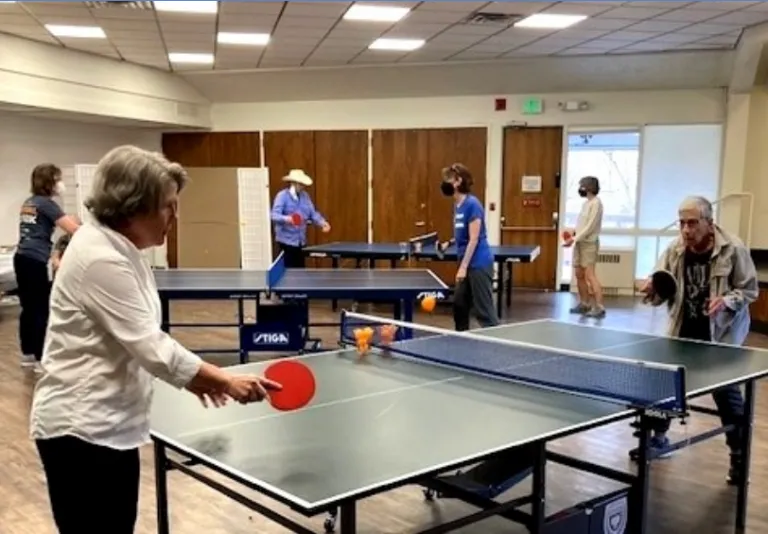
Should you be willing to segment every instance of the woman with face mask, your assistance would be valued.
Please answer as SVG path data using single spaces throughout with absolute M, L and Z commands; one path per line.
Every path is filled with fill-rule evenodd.
M 470 312 L 473 312 L 482 327 L 489 327 L 499 324 L 493 300 L 493 273 L 494 257 L 488 242 L 483 205 L 470 191 L 473 181 L 471 173 L 464 165 L 458 163 L 444 169 L 441 190 L 444 195 L 454 199 L 454 236 L 459 264 L 457 271 L 454 298 L 454 319 L 456 331 L 469 330 Z
M 41 164 L 34 168 L 31 177 L 31 196 L 24 201 L 20 209 L 19 230 L 19 239 L 14 257 L 14 266 L 21 312 L 19 319 L 19 334 L 22 356 L 22 367 L 34 367 L 37 372 L 43 351 L 43 344 L 49 311 L 50 283 L 48 271 L 48 264 L 52 250 L 52 235 L 57 227 L 70 235 L 79 228 L 79 222 L 75 217 L 65 214 L 53 197 L 64 195 L 64 187 L 61 170 L 53 164 Z

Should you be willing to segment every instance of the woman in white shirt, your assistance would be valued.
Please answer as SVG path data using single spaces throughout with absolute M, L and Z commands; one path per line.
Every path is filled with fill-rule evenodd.
M 57 271 L 50 301 L 50 315 L 42 361 L 43 374 L 36 386 L 31 411 L 31 431 L 45 470 L 53 515 L 60 534 L 81 534 L 95 532 L 130 534 L 134 530 L 139 492 L 139 447 L 149 441 L 149 415 L 154 377 L 197 395 L 204 404 L 223 405 L 229 398 L 243 404 L 264 399 L 269 389 L 279 389 L 279 385 L 257 376 L 234 375 L 203 361 L 161 330 L 161 307 L 151 268 L 141 250 L 162 244 L 177 212 L 178 196 L 188 177 L 183 168 L 160 155 L 125 145 L 109 152 L 98 165 L 92 194 L 86 203 L 94 221 L 83 225 L 71 241 Z

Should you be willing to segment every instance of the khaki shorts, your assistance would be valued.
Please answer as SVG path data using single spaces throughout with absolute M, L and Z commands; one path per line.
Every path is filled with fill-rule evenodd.
M 595 266 L 596 265 L 599 251 L 599 241 L 593 242 L 583 242 L 575 243 L 573 248 L 572 265 L 575 267 L 581 267 L 583 268 Z

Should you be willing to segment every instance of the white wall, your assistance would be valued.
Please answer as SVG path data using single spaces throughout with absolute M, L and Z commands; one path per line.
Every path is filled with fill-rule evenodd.
M 562 125 L 569 127 L 600 126 L 632 126 L 650 124 L 723 123 L 726 119 L 726 90 L 698 90 L 554 94 L 544 95 L 544 114 L 524 117 L 519 110 L 525 95 L 508 95 L 507 112 L 494 112 L 494 95 L 475 97 L 412 98 L 364 100 L 339 100 L 304 102 L 229 104 L 213 104 L 212 119 L 216 131 L 324 130 L 343 129 L 412 128 L 482 126 L 488 127 L 486 203 L 500 203 L 502 191 L 503 126 L 518 121 L 523 121 L 531 125 Z M 557 104 L 567 100 L 587 101 L 591 109 L 581 112 L 562 112 Z M 499 211 L 488 210 L 489 239 L 496 243 L 499 238 Z
M 62 166 L 66 165 L 96 163 L 110 149 L 123 144 L 133 144 L 147 149 L 160 151 L 161 147 L 161 134 L 156 131 L 131 129 L 72 122 L 58 121 L 26 117 L 22 114 L 0 113 L 0 244 L 14 244 L 18 237 L 18 207 L 29 194 L 31 170 L 39 163 L 49 162 Z

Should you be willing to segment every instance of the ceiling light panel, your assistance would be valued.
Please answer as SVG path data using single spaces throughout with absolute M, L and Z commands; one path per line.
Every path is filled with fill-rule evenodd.
M 156 10 L 162 12 L 188 13 L 193 14 L 216 14 L 218 11 L 218 1 L 155 1 L 154 4 Z
M 270 35 L 266 33 L 254 33 L 232 32 L 219 32 L 217 38 L 218 43 L 223 44 L 258 46 L 263 46 L 269 43 L 270 39 Z
M 168 58 L 171 63 L 178 64 L 214 64 L 214 55 L 206 53 L 169 53 Z
M 420 48 L 425 44 L 425 40 L 415 39 L 396 39 L 380 38 L 373 42 L 369 47 L 369 49 L 374 50 L 406 51 L 411 51 Z
M 522 28 L 551 29 L 561 29 L 569 27 L 582 21 L 588 18 L 586 15 L 549 14 L 548 14 L 536 14 L 523 19 L 514 24 L 515 27 Z
M 46 24 L 45 27 L 51 34 L 57 37 L 79 38 L 100 39 L 107 38 L 102 28 L 97 26 L 74 26 L 64 25 Z
M 345 13 L 343 18 L 346 20 L 351 20 L 377 22 L 396 22 L 404 18 L 411 10 L 405 7 L 383 6 L 365 5 L 355 4 Z

